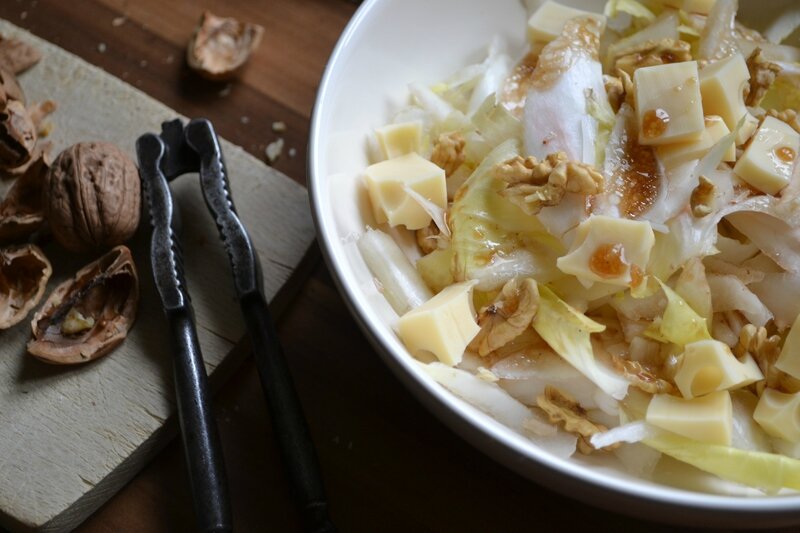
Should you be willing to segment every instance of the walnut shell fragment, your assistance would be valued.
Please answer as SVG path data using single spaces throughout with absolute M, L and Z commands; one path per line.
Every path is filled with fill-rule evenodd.
M 16 100 L 25 104 L 25 96 L 22 89 L 13 73 L 0 67 L 0 109 L 4 108 L 9 100 Z
M 187 61 L 189 66 L 203 76 L 213 80 L 221 80 L 230 78 L 243 66 L 260 42 L 264 31 L 263 27 L 256 24 L 244 23 L 232 18 L 218 17 L 207 11 L 202 15 L 187 49 Z
M 6 329 L 22 321 L 27 315 L 40 301 L 52 272 L 51 265 L 39 247 L 30 245 L 0 248 L 0 329 Z
M 14 38 L 5 38 L 0 35 L 0 68 L 7 70 L 15 74 L 18 74 L 30 68 L 39 62 L 42 56 L 40 51 L 34 47 Z
M 9 100 L 3 109 L 0 109 L 0 166 L 11 169 L 18 167 L 28 162 L 31 158 L 35 148 L 37 139 L 37 129 L 30 115 L 22 102 L 18 100 Z
M 50 294 L 42 308 L 35 315 L 31 323 L 33 339 L 27 345 L 28 353 L 45 362 L 55 364 L 74 364 L 86 362 L 108 354 L 124 340 L 135 321 L 139 296 L 138 275 L 129 249 L 124 246 L 118 246 L 96 261 L 82 268 L 73 278 L 62 283 Z
M 32 165 L 27 167 L 27 171 L 14 182 L 0 205 L 0 242 L 6 242 L 25 237 L 31 234 L 40 228 L 44 221 L 44 210 L 42 200 L 42 188 L 44 177 L 49 168 L 49 161 L 46 154 L 42 154 Z
M 69 250 L 77 252 L 101 249 L 121 244 L 133 236 L 138 226 L 140 215 L 140 180 L 136 166 L 127 154 L 113 144 L 102 142 L 83 142 L 66 149 L 55 159 L 44 180 L 45 212 L 55 238 L 63 246 Z

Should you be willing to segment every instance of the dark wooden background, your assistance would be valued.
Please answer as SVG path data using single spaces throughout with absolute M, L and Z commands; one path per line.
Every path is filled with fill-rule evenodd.
M 522 478 L 491 461 L 447 429 L 418 403 L 386 368 L 349 315 L 324 264 L 318 261 L 290 304 L 278 327 L 318 450 L 335 522 L 343 532 L 506 531 L 671 531 L 667 526 L 632 519 L 575 502 Z M 107 70 L 186 115 L 209 117 L 222 135 L 263 159 L 265 146 L 280 135 L 286 139 L 286 149 L 275 167 L 299 182 L 305 184 L 309 121 L 316 90 L 329 54 L 357 5 L 344 0 L 0 0 L 0 17 L 5 18 Z M 216 411 L 225 451 L 237 531 L 300 531 L 279 464 L 256 373 L 249 358 L 217 395 Z M 192 530 L 193 520 L 179 441 L 173 441 L 143 472 L 80 527 L 81 532 L 172 532 Z M 232 85 L 204 82 L 188 72 L 183 58 L 186 42 L 203 9 L 262 24 L 267 32 L 244 74 Z M 288 131 L 276 135 L 271 128 L 272 121 L 285 121 Z M 289 157 L 288 148 L 296 148 L 296 157 Z

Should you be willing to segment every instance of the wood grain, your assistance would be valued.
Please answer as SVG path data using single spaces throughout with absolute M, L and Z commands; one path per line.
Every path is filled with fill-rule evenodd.
M 429 414 L 386 369 L 350 316 L 324 265 L 318 264 L 289 307 L 279 329 L 319 453 L 335 521 L 343 532 L 446 532 L 679 531 L 673 527 L 629 518 L 573 501 L 516 475 L 476 451 Z M 5 0 L 0 3 L 0 17 L 7 17 L 119 76 L 186 115 L 208 115 L 226 137 L 260 157 L 265 144 L 276 137 L 270 126 L 275 119 L 288 122 L 287 145 L 299 149 L 296 158 L 282 157 L 275 167 L 303 184 L 305 177 L 304 153 L 313 98 L 328 55 L 356 6 L 344 0 L 171 0 L 82 0 L 78 2 Z M 301 531 L 286 489 L 256 373 L 248 360 L 216 397 L 216 410 L 226 455 L 237 531 Z M 174 441 L 138 477 L 79 528 L 83 533 L 191 531 L 193 522 L 179 443 Z M 244 17 L 267 27 L 267 36 L 243 76 L 224 97 L 217 96 L 222 87 L 194 79 L 182 66 L 183 46 L 193 24 L 204 8 Z M 114 28 L 112 19 L 126 15 L 125 24 Z M 99 42 L 108 44 L 105 54 L 96 50 Z

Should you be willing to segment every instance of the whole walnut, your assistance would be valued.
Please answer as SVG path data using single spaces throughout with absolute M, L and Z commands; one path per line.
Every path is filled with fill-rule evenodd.
M 61 152 L 46 175 L 43 188 L 43 200 L 46 218 L 57 241 L 68 250 L 79 252 L 108 248 L 125 242 L 135 233 L 140 217 L 140 180 L 136 166 L 124 152 L 114 145 L 106 142 L 84 142 L 73 145 Z

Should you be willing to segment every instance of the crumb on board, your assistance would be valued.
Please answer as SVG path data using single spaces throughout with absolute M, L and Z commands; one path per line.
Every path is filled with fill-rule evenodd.
M 218 92 L 218 96 L 221 98 L 225 97 L 229 95 L 232 89 L 232 84 L 228 83 L 225 87 Z
M 240 120 L 242 124 L 249 124 L 250 120 L 249 116 L 244 115 L 244 116 L 241 117 Z
M 101 42 L 97 45 L 97 49 L 99 53 L 105 53 L 107 49 L 107 45 L 103 42 Z
M 145 59 L 141 59 L 139 63 L 140 67 L 144 68 L 148 66 L 148 61 Z
M 294 148 L 290 148 L 288 152 L 288 156 L 291 158 L 293 158 L 296 156 L 297 152 L 298 151 Z
M 269 164 L 273 164 L 280 156 L 282 153 L 284 145 L 284 138 L 279 138 L 274 141 L 268 144 L 265 150 L 265 153 Z
M 49 121 L 43 123 L 41 127 L 37 133 L 40 138 L 44 138 L 50 135 L 54 128 L 54 124 Z
M 112 19 L 111 25 L 114 27 L 119 27 L 123 25 L 124 25 L 127 20 L 128 19 L 124 16 L 119 16 Z
M 281 121 L 276 121 L 272 123 L 272 131 L 277 133 L 278 132 L 283 132 L 287 131 L 287 126 L 285 122 Z
M 174 59 L 174 55 L 173 54 L 169 54 L 164 58 L 165 63 L 169 64 L 173 63 Z

